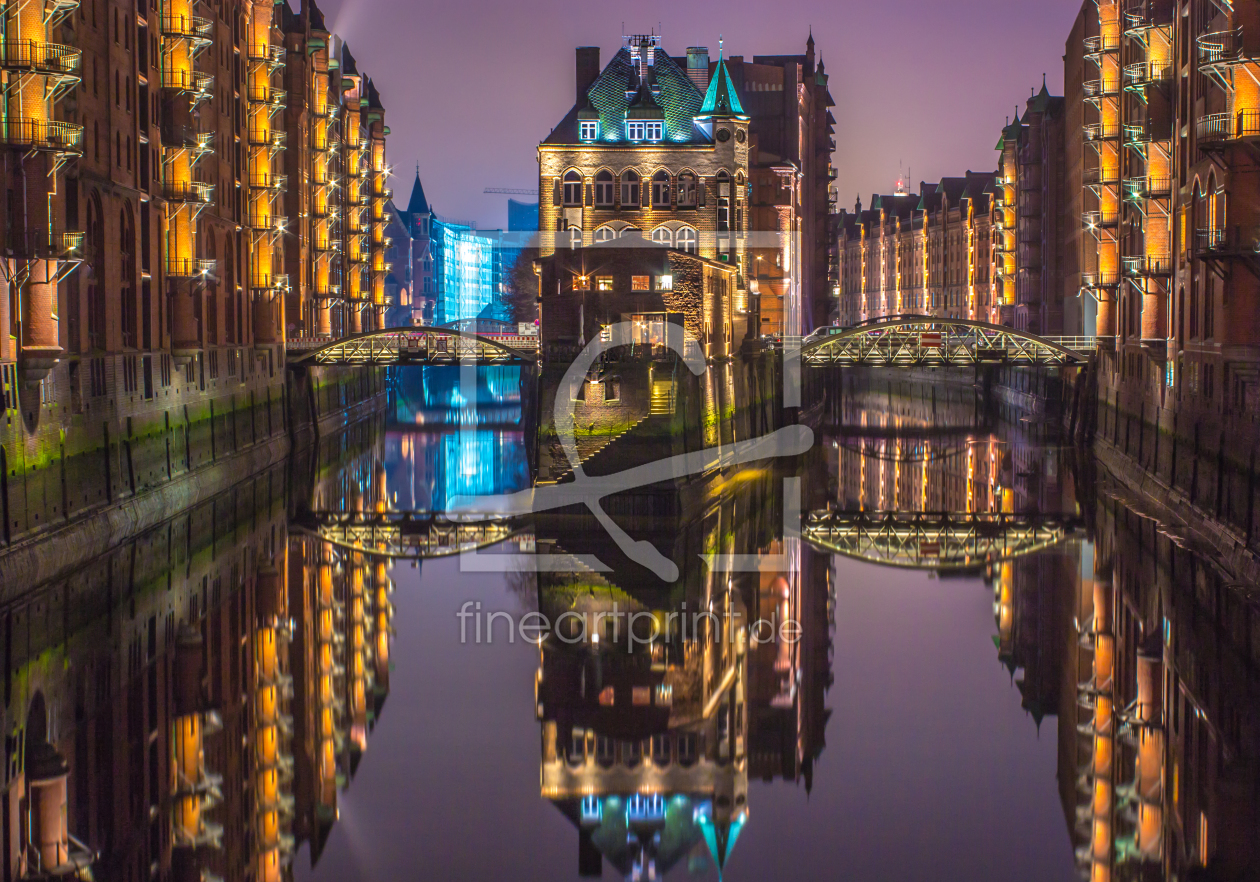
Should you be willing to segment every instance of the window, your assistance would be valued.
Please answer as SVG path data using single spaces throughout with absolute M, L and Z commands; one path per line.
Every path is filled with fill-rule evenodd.
M 564 177 L 563 196 L 563 202 L 566 207 L 575 207 L 581 205 L 581 176 L 575 171 L 571 171 L 566 173 Z
M 611 292 L 613 289 L 613 278 L 610 276 L 600 276 L 596 278 L 596 290 L 602 292 Z
M 594 240 L 596 244 L 610 241 L 616 238 L 614 231 L 610 227 L 604 226 L 597 229 L 594 234 Z
M 650 686 L 632 686 L 632 706 L 650 706 L 651 702 L 651 692 L 652 690 Z
M 658 291 L 673 291 L 673 279 L 671 274 L 667 274 L 658 277 Z
M 657 208 L 668 208 L 670 204 L 670 186 L 669 175 L 664 171 L 659 171 L 653 176 L 652 183 L 652 205 Z
M 673 247 L 673 238 L 672 231 L 666 227 L 659 227 L 653 231 L 651 239 L 654 243 L 668 247 Z
M 583 232 L 581 228 L 577 227 L 570 227 L 568 231 L 569 235 L 569 248 L 580 248 L 583 243 Z
M 631 291 L 650 291 L 650 277 L 645 275 L 633 275 L 631 281 Z
M 588 276 L 582 275 L 578 275 L 574 277 L 572 288 L 574 290 L 589 290 L 590 281 Z
M 633 170 L 629 170 L 622 175 L 621 194 L 621 204 L 623 208 L 638 208 L 640 198 L 640 176 Z
M 651 141 L 660 141 L 663 137 L 663 122 L 657 121 L 645 123 L 645 139 Z
M 645 134 L 645 124 L 640 121 L 627 121 L 627 137 L 632 141 L 639 141 L 644 140 Z
M 634 236 L 642 237 L 642 232 L 639 228 L 631 226 L 627 226 L 620 231 L 618 238 L 624 238 Z
M 695 174 L 686 172 L 678 176 L 677 189 L 677 204 L 681 207 L 695 207 L 697 199 L 697 180 Z
M 615 691 L 613 686 L 608 686 L 602 689 L 598 698 L 600 706 L 610 706 L 614 705 L 615 697 Z
M 612 173 L 604 169 L 596 175 L 594 189 L 594 202 L 597 207 L 611 207 L 614 203 L 614 186 Z
M 689 227 L 685 227 L 677 230 L 675 247 L 680 250 L 693 254 L 697 253 L 698 243 L 698 238 L 697 231 L 693 228 Z
M 579 138 L 583 141 L 592 141 L 596 139 L 598 135 L 598 121 L 594 120 L 584 120 L 579 122 Z

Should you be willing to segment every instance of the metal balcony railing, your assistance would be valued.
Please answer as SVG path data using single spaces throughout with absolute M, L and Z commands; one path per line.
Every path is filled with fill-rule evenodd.
M 209 204 L 212 200 L 215 185 L 196 181 L 168 181 L 163 184 L 163 195 L 168 201 L 188 203 Z
M 313 250 L 318 253 L 332 253 L 340 250 L 340 242 L 336 239 L 330 236 L 318 236 L 313 239 L 312 246 Z
M 1201 148 L 1208 149 L 1235 140 L 1260 137 L 1260 110 L 1244 110 L 1236 114 L 1220 113 L 1207 115 L 1199 119 L 1196 124 L 1196 137 Z
M 285 61 L 285 47 L 269 44 L 249 45 L 247 49 L 248 61 L 264 63 L 274 68 L 283 66 Z
M 1118 171 L 1115 169 L 1106 169 L 1095 167 L 1085 169 L 1083 173 L 1083 180 L 1086 185 L 1113 186 L 1118 183 Z
M 1119 78 L 1113 75 L 1109 77 L 1099 78 L 1085 81 L 1082 85 L 1084 95 L 1088 98 L 1092 98 L 1107 95 L 1115 95 L 1119 90 Z
M 248 91 L 248 98 L 250 102 L 274 105 L 283 105 L 287 98 L 286 90 L 273 87 L 268 83 L 252 85 Z
M 1083 133 L 1085 141 L 1097 141 L 1114 140 L 1120 135 L 1120 127 L 1118 123 L 1101 123 L 1096 123 L 1086 124 L 1083 128 Z
M 1120 40 L 1118 35 L 1097 35 L 1085 38 L 1083 42 L 1085 55 L 1089 56 L 1118 51 L 1120 46 Z
M 82 257 L 85 233 L 81 232 L 21 232 L 10 230 L 5 239 L 5 252 L 9 257 L 29 259 L 65 259 Z
M 212 259 L 181 258 L 169 257 L 167 261 L 167 275 L 171 277 L 190 278 L 205 278 L 215 273 L 217 268 L 217 261 Z
M 1172 66 L 1170 61 L 1144 61 L 1125 66 L 1125 80 L 1129 85 L 1138 86 L 1162 82 L 1169 80 L 1172 74 Z
M 83 125 L 59 121 L 11 117 L 0 121 L 0 139 L 5 145 L 79 155 L 82 151 L 83 133 Z
M 248 139 L 251 146 L 267 146 L 275 148 L 283 147 L 287 141 L 287 133 L 277 129 L 259 129 L 249 129 Z
M 1132 145 L 1137 145 L 1149 143 L 1152 139 L 1148 125 L 1144 123 L 1138 123 L 1136 124 L 1127 124 L 1123 126 L 1124 136 L 1124 143 Z
M 208 97 L 213 94 L 214 79 L 212 75 L 204 72 L 187 69 L 162 68 L 160 75 L 160 83 L 162 87 L 190 93 L 199 98 Z
M 1119 220 L 1119 211 L 1118 210 L 1099 210 L 1087 211 L 1083 213 L 1082 218 L 1084 226 L 1088 229 L 1093 229 L 1101 227 L 1108 227 L 1115 226 Z
M 1229 225 L 1224 227 L 1201 228 L 1195 231 L 1195 255 L 1204 258 L 1248 258 L 1253 260 L 1260 259 L 1260 226 Z
M 249 185 L 252 189 L 265 190 L 274 190 L 278 191 L 287 189 L 288 183 L 287 175 L 279 174 L 268 174 L 256 174 L 251 176 Z
M 1082 274 L 1082 286 L 1086 288 L 1095 289 L 1112 288 L 1118 286 L 1120 279 L 1119 274 L 1115 273 L 1100 273 L 1099 272 Z
M 1172 259 L 1168 256 L 1139 256 L 1123 258 L 1123 265 L 1124 275 L 1128 277 L 1158 277 L 1170 275 L 1172 270 Z
M 74 75 L 81 65 L 82 55 L 81 51 L 69 46 L 53 43 L 24 40 L 4 40 L 0 45 L 0 67 L 9 70 L 32 72 L 53 75 Z
M 1218 65 L 1236 63 L 1242 59 L 1244 50 L 1241 29 L 1218 32 L 1201 35 L 1196 39 L 1198 54 L 1198 61 L 1200 68 L 1209 68 Z
M 209 41 L 213 38 L 214 20 L 201 17 L 188 15 L 182 15 L 174 16 L 165 14 L 161 16 L 160 25 L 162 35 L 166 37 L 205 40 Z
M 289 276 L 286 274 L 274 274 L 260 273 L 251 275 L 251 288 L 259 291 L 282 290 L 287 290 L 289 287 Z

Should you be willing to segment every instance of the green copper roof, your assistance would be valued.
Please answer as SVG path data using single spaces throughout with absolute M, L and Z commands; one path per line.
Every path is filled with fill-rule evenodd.
M 653 69 L 654 84 L 660 88 L 650 98 L 664 114 L 666 140 L 672 142 L 688 142 L 709 140 L 694 126 L 694 118 L 699 110 L 701 95 L 682 68 L 663 51 L 656 51 Z M 601 124 L 601 141 L 624 140 L 624 124 L 631 101 L 636 95 L 639 82 L 627 48 L 619 51 L 597 79 L 587 94 L 590 104 L 599 112 Z M 561 130 L 547 140 L 568 143 L 576 142 L 576 133 Z
M 726 115 L 744 116 L 744 112 L 733 83 L 724 61 L 720 55 L 716 69 L 708 87 L 699 116 Z

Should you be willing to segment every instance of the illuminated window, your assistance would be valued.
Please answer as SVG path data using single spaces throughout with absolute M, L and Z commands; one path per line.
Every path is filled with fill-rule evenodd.
M 658 277 L 658 290 L 663 291 L 672 291 L 673 287 L 673 279 L 672 275 L 666 274 Z
M 574 277 L 572 289 L 575 290 L 589 290 L 590 280 L 588 276 L 582 275 L 578 275 Z
M 614 703 L 614 686 L 606 686 L 599 694 L 599 704 L 603 706 L 612 706 Z
M 685 227 L 678 230 L 675 239 L 675 247 L 680 250 L 693 254 L 697 253 L 698 243 L 698 235 L 696 229 L 689 227 Z
M 636 686 L 632 688 L 632 704 L 635 706 L 649 706 L 651 703 L 651 687 L 645 686 Z
M 594 234 L 594 242 L 598 244 L 616 239 L 616 233 L 609 227 L 604 226 L 597 229 Z
M 681 207 L 695 207 L 697 203 L 697 180 L 695 175 L 688 172 L 679 175 L 677 185 L 677 204 Z
M 668 208 L 670 204 L 670 190 L 669 175 L 664 171 L 658 171 L 654 176 L 652 180 L 652 205 L 656 208 Z
M 672 706 L 672 685 L 666 684 L 661 684 L 656 687 L 656 704 L 660 706 Z M 668 750 L 666 750 L 665 756 L 668 757 Z
M 581 205 L 581 177 L 576 171 L 570 171 L 564 175 L 563 200 L 565 207 L 573 207 Z
M 598 121 L 594 120 L 584 120 L 579 123 L 579 136 L 582 141 L 590 141 L 595 140 L 598 136 Z
M 614 186 L 611 172 L 604 170 L 597 174 L 595 179 L 594 198 L 595 205 L 601 207 L 611 207 L 614 203 Z
M 627 137 L 632 141 L 639 141 L 644 140 L 645 134 L 645 124 L 641 121 L 627 121 Z
M 631 291 L 650 291 L 650 277 L 645 275 L 633 275 L 632 280 Z
M 645 123 L 645 139 L 651 141 L 660 141 L 663 137 L 663 122 L 657 121 Z
M 640 176 L 633 170 L 628 170 L 623 174 L 621 188 L 621 204 L 623 208 L 638 208 L 640 200 Z
M 601 276 L 596 278 L 596 290 L 602 292 L 611 292 L 613 289 L 613 278 L 610 276 Z

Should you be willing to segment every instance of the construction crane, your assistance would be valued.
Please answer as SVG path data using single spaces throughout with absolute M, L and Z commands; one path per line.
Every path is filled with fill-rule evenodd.
M 537 189 L 522 189 L 506 188 L 488 187 L 483 190 L 483 194 L 500 194 L 515 195 L 532 196 L 537 197 L 538 193 Z

